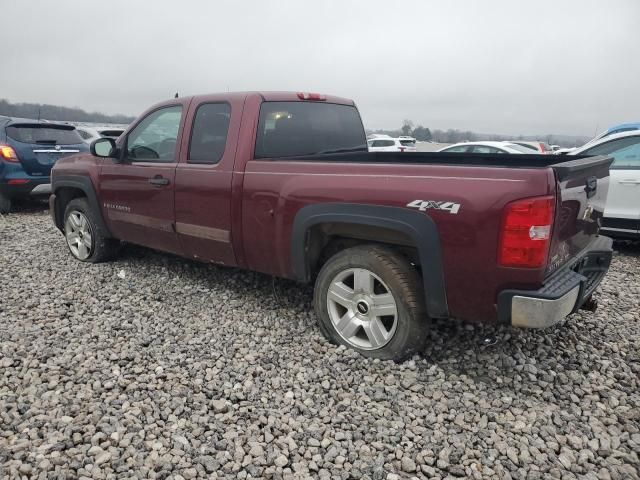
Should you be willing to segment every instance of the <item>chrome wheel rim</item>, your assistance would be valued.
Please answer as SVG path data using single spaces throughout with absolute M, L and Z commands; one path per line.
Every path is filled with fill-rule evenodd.
M 359 268 L 352 268 L 343 271 L 336 275 L 331 282 L 327 294 L 327 306 L 329 317 L 335 330 L 346 343 L 362 350 L 376 350 L 385 346 L 394 336 L 397 326 L 398 313 L 396 301 L 387 285 L 376 275 L 367 269 Z
M 93 246 L 92 239 L 92 233 L 91 226 L 86 216 L 81 212 L 76 210 L 71 212 L 68 216 L 65 223 L 65 237 L 70 250 L 75 257 L 81 260 L 86 260 L 91 255 Z

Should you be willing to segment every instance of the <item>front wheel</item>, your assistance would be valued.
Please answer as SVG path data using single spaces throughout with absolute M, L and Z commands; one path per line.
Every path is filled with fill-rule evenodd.
M 84 262 L 95 263 L 101 262 L 111 258 L 116 254 L 118 246 L 118 242 L 112 238 L 107 238 L 96 219 L 96 212 L 93 211 L 85 198 L 77 198 L 70 201 L 66 207 L 64 215 L 64 234 L 70 252 L 77 259 Z
M 320 329 L 330 341 L 352 348 L 369 357 L 399 361 L 420 350 L 424 344 L 429 323 L 425 313 L 423 288 L 419 274 L 406 258 L 389 248 L 375 245 L 363 245 L 344 250 L 330 258 L 323 266 L 316 280 L 314 298 L 314 306 L 319 319 Z

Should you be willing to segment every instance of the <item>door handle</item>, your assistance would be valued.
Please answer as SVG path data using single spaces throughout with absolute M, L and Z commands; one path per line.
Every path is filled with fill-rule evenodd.
M 619 180 L 618 183 L 623 184 L 640 184 L 640 180 L 635 180 L 629 179 L 627 180 Z
M 164 186 L 169 184 L 170 183 L 169 179 L 165 178 L 160 175 L 157 175 L 152 178 L 148 179 L 149 183 L 155 186 Z

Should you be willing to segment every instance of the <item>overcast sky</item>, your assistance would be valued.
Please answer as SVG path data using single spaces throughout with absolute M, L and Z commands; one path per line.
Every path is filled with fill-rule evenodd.
M 347 1 L 300 0 L 282 1 L 224 1 L 158 0 L 148 1 L 0 0 L 2 15 L 2 72 L 0 76 L 0 97 L 15 102 L 34 102 L 81 107 L 85 110 L 136 115 L 155 102 L 170 98 L 177 89 L 183 95 L 238 90 L 278 90 L 315 91 L 354 98 L 368 128 L 398 128 L 405 117 L 427 127 L 468 129 L 485 133 L 590 135 L 616 122 L 640 120 L 640 0 L 569 0 Z

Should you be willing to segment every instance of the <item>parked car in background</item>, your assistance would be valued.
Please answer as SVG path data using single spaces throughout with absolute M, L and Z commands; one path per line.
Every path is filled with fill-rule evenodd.
M 608 235 L 621 238 L 640 238 L 640 130 L 633 130 L 605 136 L 597 141 L 576 149 L 567 154 L 569 158 L 574 155 L 607 155 L 615 158 L 610 168 L 609 191 L 602 221 L 602 230 Z
M 584 148 L 599 143 L 600 140 L 611 136 L 619 133 L 630 132 L 640 130 L 640 122 L 632 122 L 628 123 L 624 123 L 615 125 L 609 128 L 595 137 L 580 148 Z
M 414 142 L 404 139 L 388 137 L 386 138 L 381 137 L 368 140 L 367 141 L 368 148 L 370 152 L 391 152 L 395 151 L 404 152 L 414 152 L 417 150 Z
M 408 147 L 416 147 L 416 140 L 414 137 L 408 136 L 399 136 L 398 139 L 403 146 Z
M 0 116 L 0 213 L 8 213 L 11 209 L 13 200 L 17 198 L 45 196 L 50 195 L 50 172 L 53 165 L 61 158 L 76 153 L 88 151 L 89 147 L 82 139 L 73 125 Z
M 575 148 L 577 147 L 571 147 L 569 148 L 560 148 L 554 151 L 553 153 L 557 155 L 565 155 L 577 149 Z
M 547 143 L 538 141 L 528 141 L 514 140 L 505 142 L 511 144 L 516 144 L 529 149 L 533 151 L 533 153 L 542 154 L 549 154 L 554 153 L 552 149 Z
M 518 154 L 531 154 L 535 152 L 519 145 L 495 141 L 487 141 L 483 142 L 470 142 L 454 144 L 438 150 L 439 152 L 458 153 L 468 153 L 501 154 L 507 153 Z
M 122 127 L 104 126 L 91 127 L 85 126 L 76 126 L 76 129 L 84 141 L 89 144 L 95 140 L 99 138 L 103 138 L 107 137 L 117 139 L 126 129 Z
M 119 240 L 141 245 L 209 263 L 236 266 L 307 283 L 315 281 L 313 302 L 322 332 L 332 341 L 376 358 L 400 360 L 424 348 L 431 318 L 454 318 L 540 329 L 555 324 L 587 303 L 611 264 L 611 240 L 598 234 L 598 221 L 602 215 L 607 192 L 610 158 L 504 155 L 456 155 L 433 153 L 368 152 L 361 118 L 352 100 L 318 94 L 286 92 L 247 92 L 176 98 L 151 107 L 137 119 L 117 141 L 106 137 L 93 142 L 90 152 L 62 160 L 53 170 L 50 212 L 73 257 L 82 262 L 100 262 L 116 254 Z

